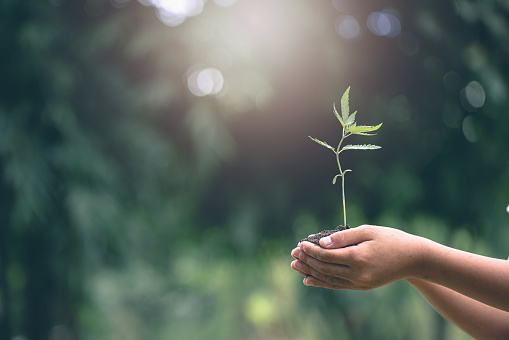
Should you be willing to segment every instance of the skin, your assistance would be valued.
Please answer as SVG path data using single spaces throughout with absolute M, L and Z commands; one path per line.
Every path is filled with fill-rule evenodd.
M 320 240 L 321 247 L 308 242 L 301 242 L 291 253 L 294 258 L 291 267 L 305 277 L 304 285 L 334 289 L 370 290 L 403 279 L 412 285 L 445 317 L 476 339 L 509 339 L 509 261 L 486 257 L 450 248 L 427 239 L 392 228 L 365 225 L 337 233 Z

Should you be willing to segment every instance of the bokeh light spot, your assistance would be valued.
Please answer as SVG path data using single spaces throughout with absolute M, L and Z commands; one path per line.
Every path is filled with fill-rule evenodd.
M 352 16 L 348 15 L 344 15 L 338 17 L 335 23 L 335 28 L 337 33 L 342 37 L 346 39 L 353 39 L 359 36 L 361 28 L 357 20 Z
M 247 319 L 255 325 L 259 327 L 269 325 L 274 322 L 277 314 L 277 309 L 272 298 L 265 293 L 259 292 L 255 292 L 250 295 L 246 301 L 245 312 Z
M 469 142 L 474 143 L 478 141 L 479 137 L 474 124 L 474 119 L 472 115 L 468 115 L 463 121 L 462 127 L 463 133 L 465 137 Z
M 465 95 L 468 102 L 471 106 L 475 108 L 479 108 L 483 106 L 486 98 L 485 92 L 483 87 L 480 83 L 476 81 L 471 81 L 465 88 Z
M 222 89 L 224 84 L 224 79 L 222 73 L 218 69 L 212 68 L 204 68 L 190 73 L 187 79 L 189 89 L 194 95 L 198 96 L 215 95 L 219 93 Z
M 175 27 L 184 22 L 187 17 L 198 15 L 202 12 L 204 4 L 204 0 L 139 0 L 143 5 L 156 7 L 158 12 L 159 19 L 164 23 L 169 26 Z
M 367 21 L 367 25 L 370 31 L 374 34 L 380 36 L 397 37 L 401 32 L 401 24 L 398 18 L 394 14 L 387 11 L 381 12 L 374 12 L 369 15 Z

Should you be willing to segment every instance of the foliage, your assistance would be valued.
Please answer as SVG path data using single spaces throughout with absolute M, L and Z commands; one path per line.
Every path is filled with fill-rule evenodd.
M 0 1 L 0 66 L 0 339 L 163 339 L 174 338 L 268 339 L 331 338 L 359 339 L 384 338 L 460 339 L 462 335 L 441 320 L 419 295 L 402 284 L 370 292 L 332 292 L 305 288 L 289 267 L 289 251 L 306 231 L 310 233 L 334 222 L 335 195 L 320 185 L 331 169 L 302 135 L 319 130 L 326 140 L 337 135 L 337 127 L 308 112 L 326 112 L 337 88 L 346 88 L 345 80 L 362 89 L 362 98 L 353 98 L 368 120 L 376 113 L 384 122 L 384 133 L 372 138 L 385 147 L 368 159 L 355 159 L 356 153 L 341 153 L 342 161 L 358 164 L 358 175 L 348 179 L 357 190 L 349 194 L 350 224 L 373 223 L 392 226 L 485 255 L 507 258 L 506 208 L 509 203 L 509 137 L 508 92 L 507 5 L 497 0 L 411 3 L 399 0 L 377 3 L 313 2 L 239 0 L 225 8 L 226 1 L 209 1 L 178 27 L 162 24 L 165 15 L 144 1 L 104 0 Z M 225 87 L 220 94 L 198 97 L 190 92 L 188 78 L 203 65 L 222 71 Z M 399 35 L 377 36 L 364 25 L 372 12 L 395 15 L 402 27 Z M 341 37 L 335 31 L 354 18 L 361 30 L 354 40 Z
M 334 113 L 336 117 L 341 124 L 342 128 L 342 136 L 337 147 L 335 148 L 326 143 L 312 137 L 310 137 L 312 140 L 325 147 L 333 151 L 335 154 L 339 171 L 339 174 L 334 177 L 332 181 L 334 185 L 338 176 L 341 177 L 343 210 L 344 222 L 344 226 L 347 226 L 346 211 L 345 188 L 345 182 L 344 178 L 346 173 L 352 170 L 348 169 L 342 170 L 340 162 L 339 155 L 342 151 L 349 150 L 371 150 L 380 149 L 380 146 L 370 144 L 354 145 L 348 145 L 342 146 L 343 141 L 348 137 L 352 135 L 359 135 L 370 136 L 374 134 L 370 133 L 377 130 L 383 125 L 381 123 L 375 126 L 367 126 L 357 125 L 355 118 L 356 118 L 357 110 L 350 115 L 349 100 L 349 95 L 350 87 L 348 87 L 341 99 L 341 116 L 337 111 L 334 104 Z

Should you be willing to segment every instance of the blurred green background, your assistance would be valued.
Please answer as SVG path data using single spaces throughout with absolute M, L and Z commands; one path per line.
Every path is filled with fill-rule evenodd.
M 0 11 L 0 339 L 26 340 L 111 339 L 462 339 L 468 338 L 441 318 L 405 281 L 367 292 L 330 291 L 302 286 L 301 277 L 290 269 L 290 251 L 302 237 L 342 223 L 340 186 L 330 184 L 337 170 L 331 153 L 308 139 L 308 135 L 336 144 L 341 129 L 332 112 L 332 105 L 350 85 L 350 102 L 360 125 L 384 124 L 377 136 L 349 141 L 383 145 L 381 151 L 344 153 L 343 163 L 353 170 L 346 183 L 348 220 L 352 226 L 368 223 L 390 226 L 465 250 L 501 258 L 509 256 L 509 110 L 509 2 L 505 0 L 410 1 L 198 0 L 1 0 Z

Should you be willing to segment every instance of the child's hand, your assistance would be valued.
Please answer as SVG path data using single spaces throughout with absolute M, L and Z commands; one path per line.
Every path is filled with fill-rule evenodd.
M 308 242 L 303 242 L 291 252 L 295 259 L 290 267 L 305 276 L 304 285 L 336 289 L 344 289 L 367 290 L 382 286 L 404 278 L 410 277 L 419 270 L 424 239 L 392 228 L 365 225 L 336 233 L 320 240 L 321 247 Z

